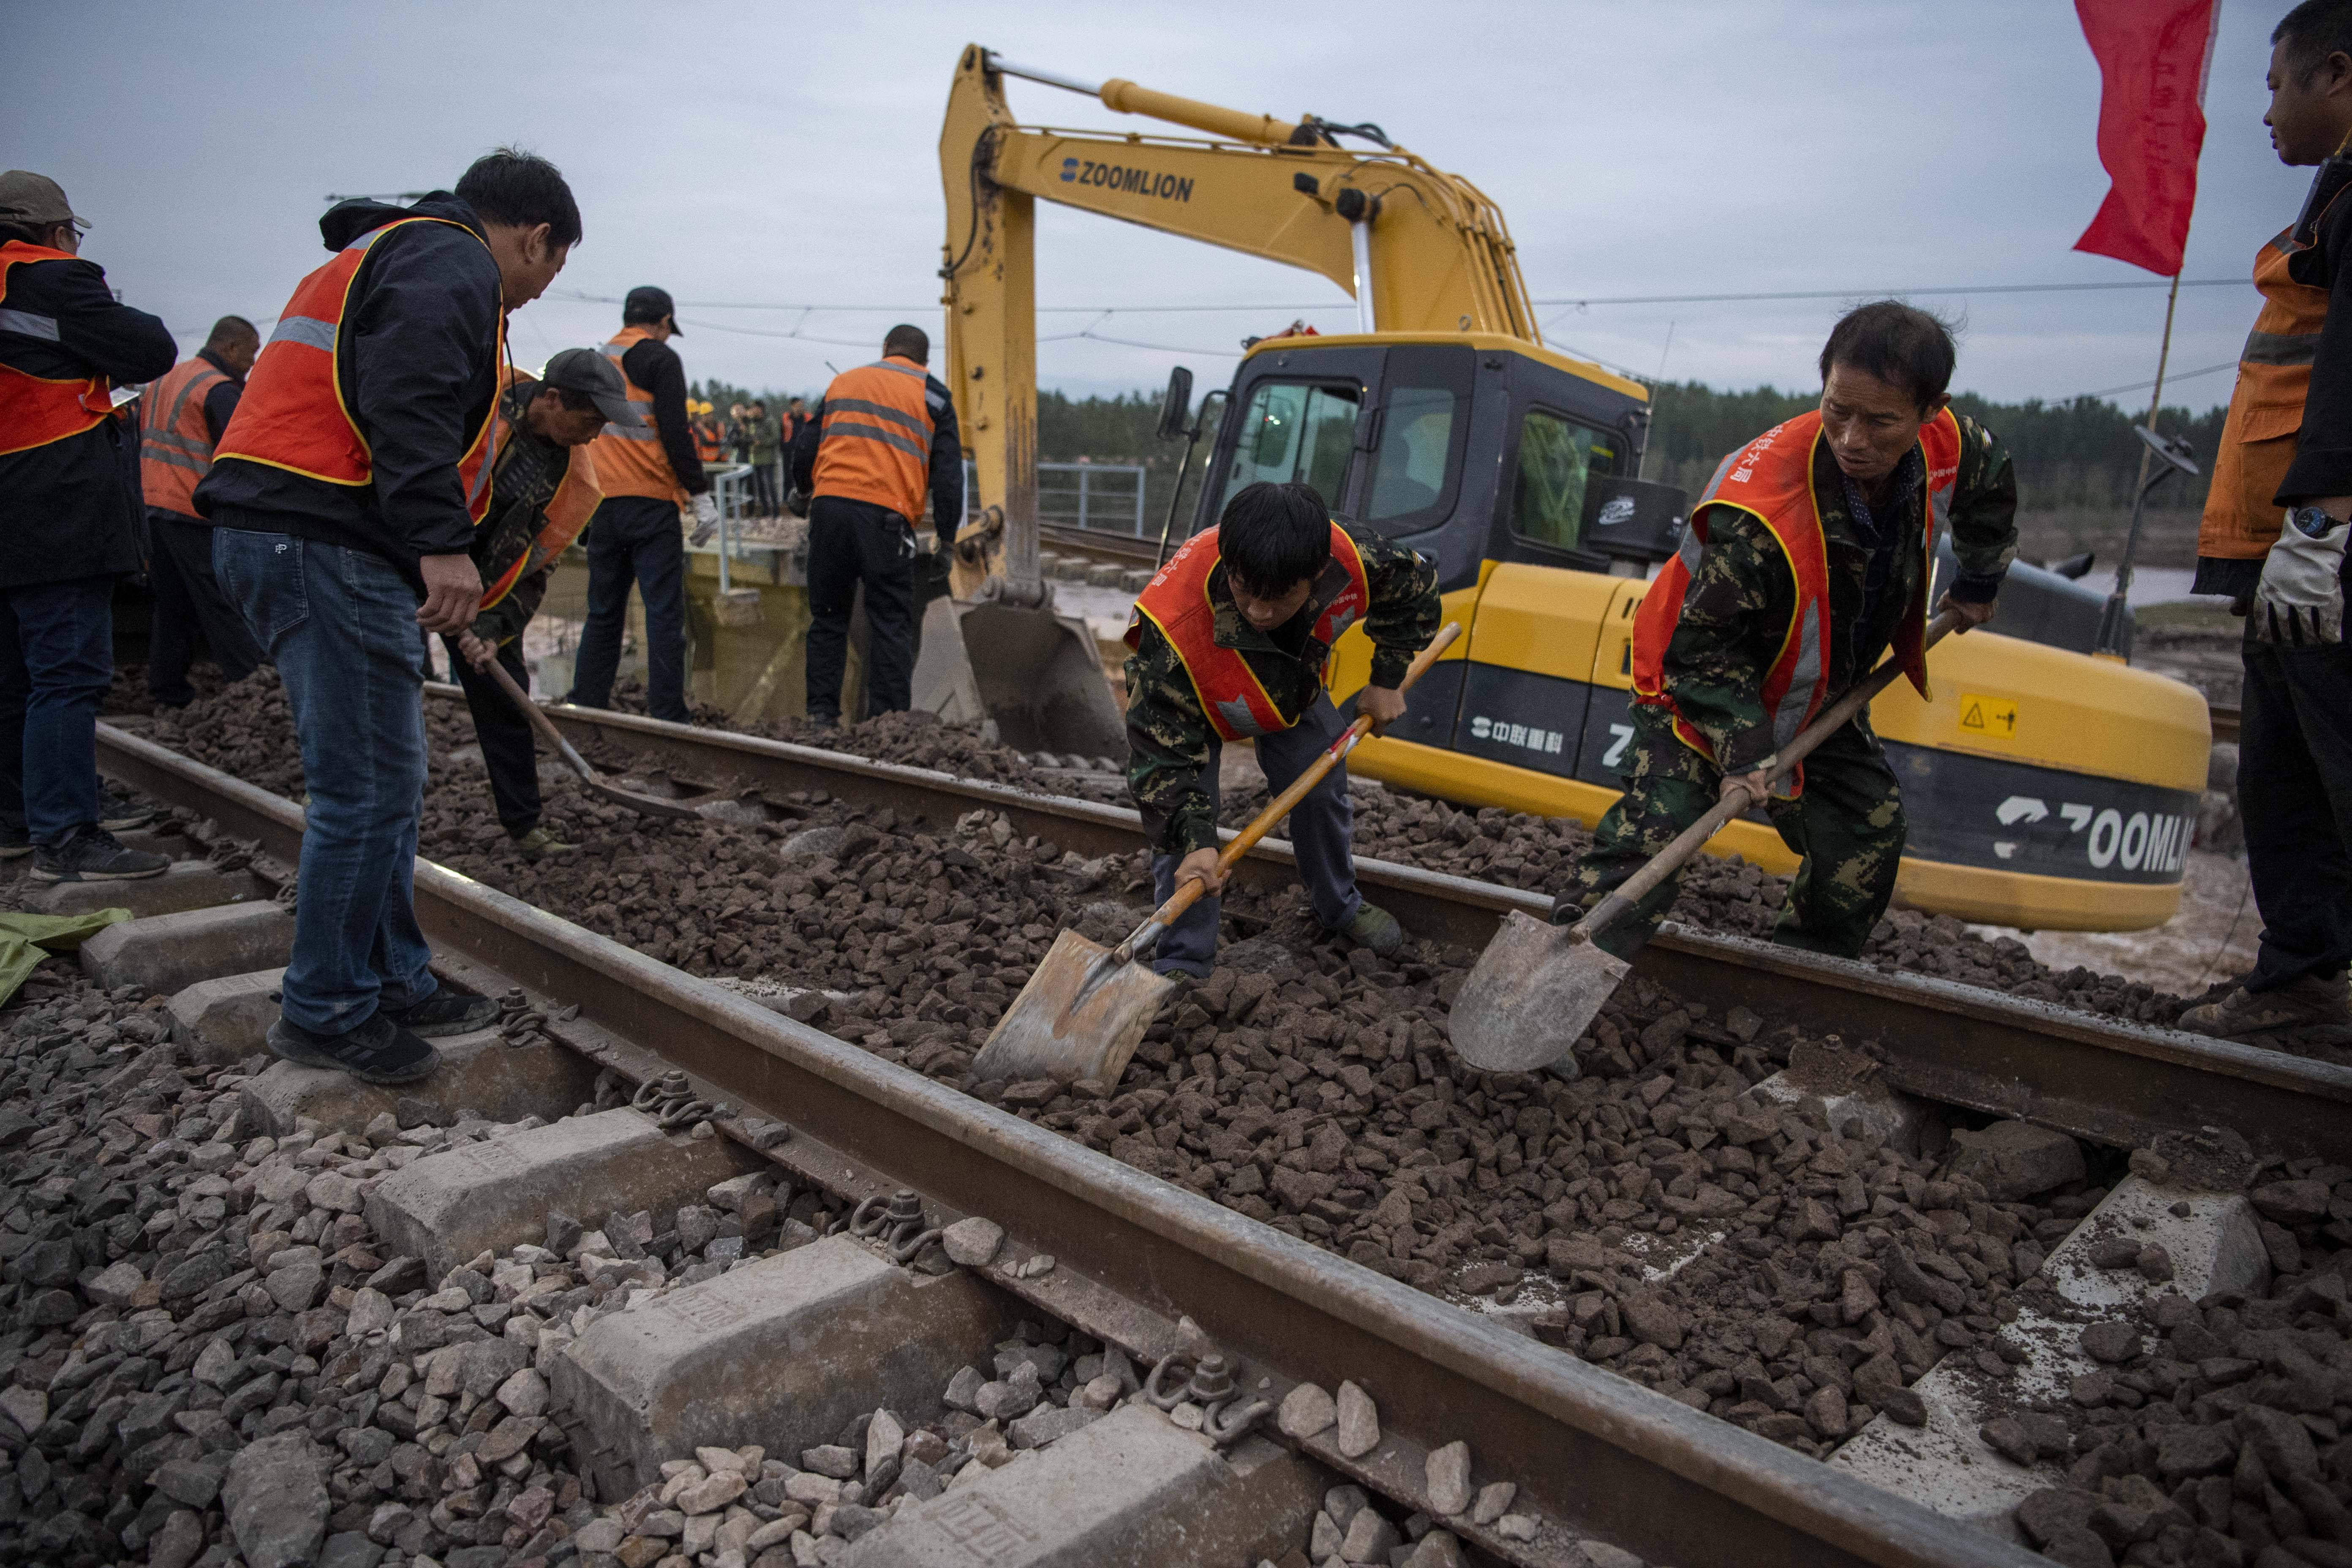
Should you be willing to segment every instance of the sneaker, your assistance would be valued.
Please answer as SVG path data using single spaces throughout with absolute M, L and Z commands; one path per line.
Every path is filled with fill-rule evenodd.
M 1382 957 L 1393 956 L 1402 950 L 1404 941 L 1404 931 L 1394 917 L 1378 907 L 1366 902 L 1361 904 L 1354 916 L 1338 933 Z
M 444 986 L 429 997 L 404 1009 L 383 1011 L 382 1015 L 397 1026 L 418 1038 L 432 1038 L 478 1031 L 494 1026 L 499 1012 L 494 999 L 456 993 Z
M 0 822 L 0 860 L 18 858 L 32 854 L 35 850 L 26 824 Z
M 108 789 L 102 792 L 99 826 L 110 833 L 132 831 L 151 825 L 161 814 L 160 808 L 151 804 L 139 802 Z
M 545 826 L 540 826 L 510 841 L 526 860 L 536 861 L 551 853 L 564 852 L 576 848 L 575 845 L 559 840 Z
M 440 1065 L 440 1053 L 379 1011 L 358 1027 L 341 1036 L 320 1036 L 281 1018 L 270 1025 L 266 1038 L 272 1054 L 299 1065 L 340 1070 L 371 1084 L 396 1084 L 409 1082 L 430 1074 Z
M 2309 974 L 2278 989 L 2255 994 L 2237 985 L 2218 1000 L 2189 1008 L 2180 1016 L 2179 1027 L 2227 1039 L 2319 1030 L 2333 1037 L 2352 1032 L 2352 984 L 2344 973 L 2331 976 Z
M 164 874 L 171 863 L 169 856 L 122 847 L 107 829 L 88 825 L 77 830 L 63 843 L 54 847 L 37 847 L 31 880 L 46 883 L 75 881 L 116 881 L 151 879 Z

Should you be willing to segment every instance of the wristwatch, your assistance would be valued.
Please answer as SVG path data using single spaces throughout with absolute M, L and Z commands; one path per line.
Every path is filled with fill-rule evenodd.
M 2335 529 L 2345 526 L 2345 521 L 2332 517 L 2319 507 L 2305 505 L 2291 509 L 2287 514 L 2289 522 L 2307 537 L 2314 540 L 2323 539 Z

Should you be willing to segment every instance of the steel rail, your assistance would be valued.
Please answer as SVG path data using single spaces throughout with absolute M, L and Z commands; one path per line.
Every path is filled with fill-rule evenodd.
M 2221 1124 L 2239 1130 L 2261 1153 L 2352 1162 L 2352 1068 L 2167 1028 L 2141 1026 L 1963 984 L 1810 953 L 1750 939 L 1669 925 L 1637 959 L 1634 972 L 1722 1015 L 1742 1005 L 1780 1024 L 1870 1046 L 1893 1087 L 1945 1103 L 2032 1121 L 2113 1147 L 2143 1147 L 2158 1134 Z M 801 745 L 603 710 L 555 706 L 548 710 L 575 742 L 604 742 L 638 752 L 691 780 L 756 786 L 773 794 L 821 789 L 867 805 L 943 822 L 975 808 L 1004 813 L 1016 830 L 1091 856 L 1131 852 L 1143 843 L 1139 816 L 1131 809 L 1022 790 Z M 1360 885 L 1418 936 L 1481 948 L 1507 910 L 1549 914 L 1543 895 L 1365 858 L 1356 863 Z M 1295 883 L 1295 856 L 1286 841 L 1267 839 L 1234 868 L 1244 886 L 1275 891 Z M 433 687 L 454 700 L 458 689 Z
M 581 1007 L 583 1030 L 563 1030 L 566 1042 L 636 1076 L 674 1064 L 732 1100 L 796 1130 L 780 1152 L 802 1176 L 857 1195 L 903 1184 L 952 1215 L 974 1194 L 1022 1247 L 1056 1258 L 1053 1271 L 1015 1286 L 1089 1331 L 1119 1321 L 1193 1321 L 1244 1363 L 1249 1380 L 1357 1382 L 1379 1402 L 1383 1442 L 1357 1460 L 1339 1454 L 1328 1432 L 1300 1446 L 1315 1458 L 1408 1502 L 1426 1496 L 1421 1458 L 1440 1444 L 1468 1436 L 1484 1463 L 1520 1483 L 1520 1504 L 1550 1521 L 1535 1543 L 1514 1542 L 1465 1521 L 1447 1523 L 1500 1559 L 1540 1568 L 1580 1561 L 1561 1521 L 1661 1562 L 1757 1565 L 1879 1564 L 1881 1568 L 2028 1568 L 2041 1558 L 1952 1521 L 1234 1212 L 421 858 L 415 883 L 419 921 L 438 949 L 492 979 Z M 299 855 L 302 811 L 289 802 L 109 724 L 99 729 L 103 770 L 156 799 L 197 810 L 289 863 Z

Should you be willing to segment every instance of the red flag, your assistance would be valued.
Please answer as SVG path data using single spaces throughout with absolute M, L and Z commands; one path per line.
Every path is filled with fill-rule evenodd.
M 2074 249 L 2117 258 L 2168 278 L 2179 272 L 2195 196 L 2197 165 L 2206 128 L 2201 104 L 2218 23 L 2219 0 L 2075 0 L 2078 17 L 2103 75 L 2103 90 L 2097 138 L 2098 155 L 2111 180 L 2111 190 Z

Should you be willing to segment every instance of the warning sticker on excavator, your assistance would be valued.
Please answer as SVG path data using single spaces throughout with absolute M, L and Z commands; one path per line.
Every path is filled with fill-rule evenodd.
M 2015 740 L 2019 710 L 2014 700 L 1963 692 L 1960 696 L 1958 727 L 1963 738 L 2008 742 Z

